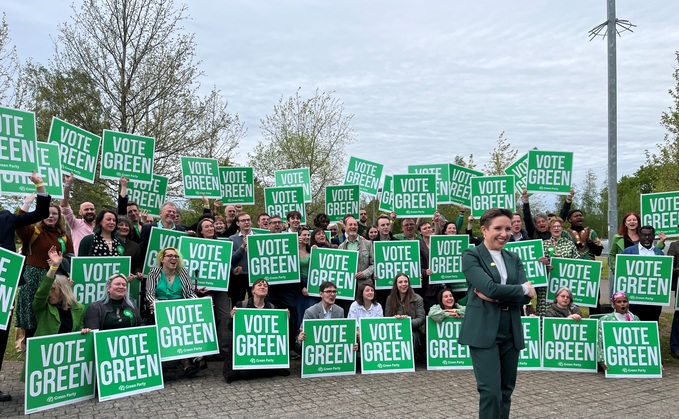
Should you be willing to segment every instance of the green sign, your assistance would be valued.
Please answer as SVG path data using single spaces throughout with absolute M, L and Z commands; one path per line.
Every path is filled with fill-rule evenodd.
M 553 269 L 550 273 L 547 295 L 547 301 L 550 302 L 554 301 L 556 291 L 561 287 L 567 287 L 573 292 L 573 302 L 579 306 L 592 307 L 596 307 L 599 295 L 601 268 L 603 262 L 579 259 L 572 259 L 553 257 L 551 261 Z
M 71 404 L 90 399 L 95 398 L 94 369 L 94 333 L 89 333 L 84 335 L 78 332 L 35 337 L 27 339 L 24 409 L 24 413 L 29 414 Z
M 358 219 L 360 206 L 360 194 L 358 185 L 343 185 L 339 186 L 326 186 L 325 191 L 325 212 L 331 222 L 342 221 L 345 215 L 351 214 Z
M 604 360 L 608 368 L 605 372 L 606 378 L 662 378 L 662 361 L 658 327 L 658 323 L 654 321 L 626 322 L 609 321 L 601 322 L 603 340 Z
M 360 191 L 372 195 L 377 195 L 379 183 L 382 175 L 383 165 L 378 163 L 360 159 L 352 156 L 349 161 L 344 181 L 344 185 L 359 185 Z
M 541 361 L 542 363 L 540 339 L 540 317 L 534 316 L 536 317 L 522 317 L 521 320 L 524 337 L 525 347 L 520 353 L 518 369 L 521 370 L 538 370 L 542 368 Z
M 297 211 L 301 213 L 301 224 L 306 224 L 306 213 L 303 188 L 299 186 L 291 187 L 276 187 L 264 188 L 265 212 L 271 215 L 280 215 L 285 220 L 288 212 L 293 211 Z
M 155 317 L 160 343 L 160 355 L 162 361 L 167 361 L 219 353 L 216 328 L 211 297 L 171 300 L 159 300 L 155 302 Z
M 421 288 L 421 268 L 419 246 L 419 241 L 415 240 L 403 240 L 399 241 L 377 241 L 373 242 L 374 252 L 374 274 L 376 289 L 391 289 L 394 281 L 397 274 L 404 273 L 410 278 L 410 283 L 413 288 Z
M 470 169 L 452 164 L 450 164 L 449 172 L 450 178 L 450 201 L 452 204 L 463 205 L 466 207 L 471 207 L 471 198 L 472 194 L 471 183 L 471 179 L 479 176 L 483 176 L 483 173 Z
M 558 152 L 550 151 L 530 150 L 528 153 L 528 170 L 526 176 L 526 188 L 528 192 L 537 193 L 543 193 L 547 192 L 568 195 L 570 192 L 572 182 L 573 156 L 573 152 Z
M 310 172 L 309 168 L 298 168 L 300 169 L 279 170 L 275 172 L 275 187 L 284 187 L 288 188 L 293 187 L 301 187 L 303 190 L 303 203 L 312 203 Z M 281 213 L 279 214 L 283 216 L 285 214 Z
M 462 252 L 469 247 L 469 236 L 465 235 L 432 235 L 430 239 L 429 268 L 432 272 L 429 278 L 429 284 L 466 283 L 466 278 L 462 272 L 461 259 Z
M 128 185 L 128 196 L 129 202 L 136 202 L 140 211 L 147 211 L 149 215 L 156 216 L 160 216 L 160 209 L 165 202 L 168 182 L 168 177 L 154 174 L 151 182 L 140 182 L 130 181 Z
M 641 225 L 650 225 L 654 227 L 658 233 L 663 232 L 668 236 L 679 236 L 679 191 L 673 191 L 671 192 L 666 192 L 645 194 L 641 194 L 640 198 L 641 204 Z
M 515 180 L 515 189 L 518 194 L 522 193 L 523 189 L 526 189 L 526 178 L 528 170 L 528 154 L 526 154 L 520 158 L 505 169 L 504 172 L 507 175 L 513 175 Z
M 279 233 L 281 234 L 258 235 L 250 235 L 247 239 L 248 270 L 249 274 L 250 286 L 257 279 L 263 278 L 267 280 L 270 285 L 300 282 L 298 235 L 295 233 Z
M 9 108 L 0 107 L 0 173 L 27 175 L 31 175 L 33 171 L 38 172 L 37 151 L 37 141 L 35 113 Z
M 488 210 L 492 208 L 504 208 L 514 211 L 516 207 L 515 198 L 515 184 L 513 176 L 502 175 L 504 176 L 491 176 L 475 177 L 471 179 L 472 196 L 471 205 L 471 213 L 475 218 L 479 218 Z
M 414 357 L 414 351 L 412 339 L 411 318 L 398 319 L 394 317 L 370 318 L 360 318 L 361 369 L 363 374 L 389 373 L 400 372 L 415 372 Z
M 597 368 L 596 350 L 597 334 L 597 319 L 583 319 L 577 322 L 569 318 L 556 318 L 544 317 L 543 322 L 543 369 L 555 371 L 586 372 L 596 372 Z
M 352 349 L 356 341 L 356 319 L 344 319 L 312 320 L 308 319 L 303 321 L 303 327 L 306 337 L 303 343 L 302 352 L 301 378 L 307 378 L 328 376 L 351 375 L 356 374 L 356 352 Z
M 222 194 L 220 180 L 220 173 L 218 161 L 217 159 L 195 157 L 181 157 L 182 177 L 185 198 L 202 198 L 202 196 L 209 198 L 221 198 Z
M 24 256 L 0 247 L 0 330 L 7 330 L 12 306 L 17 290 L 18 284 L 22 271 L 24 260 Z
M 538 260 L 544 256 L 543 240 L 523 240 L 515 242 L 509 242 L 505 244 L 504 249 L 518 254 L 522 261 L 527 281 L 530 281 L 534 287 L 548 286 L 548 276 L 546 266 Z
M 97 368 L 97 389 L 100 402 L 161 389 L 164 388 L 157 326 L 141 326 L 137 327 L 115 329 L 94 332 L 95 350 L 95 356 Z
M 56 145 L 42 142 L 38 142 L 37 147 L 38 169 L 37 173 L 42 179 L 47 192 L 52 198 L 63 198 L 62 175 L 58 148 Z M 0 177 L 0 189 L 3 194 L 7 194 L 24 195 L 34 193 L 36 188 L 34 183 L 26 175 L 3 173 Z
M 179 238 L 179 253 L 183 256 L 186 267 L 191 276 L 198 279 L 198 287 L 205 287 L 209 290 L 220 291 L 227 291 L 229 283 L 233 242 L 226 240 L 218 240 L 185 236 Z
M 219 167 L 219 171 L 221 191 L 221 200 L 223 203 L 234 204 L 255 205 L 254 180 L 253 167 Z
M 673 267 L 673 256 L 647 256 L 624 254 L 620 254 L 616 257 L 615 266 L 615 273 L 614 292 L 623 291 L 627 296 L 630 303 L 644 305 L 655 305 L 670 306 L 671 286 Z
M 53 117 L 49 135 L 48 142 L 57 145 L 60 152 L 60 158 L 62 170 L 66 173 L 72 173 L 76 178 L 92 184 L 95 178 L 97 162 L 101 145 L 101 137 L 57 118 Z
M 459 344 L 458 340 L 462 319 L 458 319 L 451 317 L 446 318 L 440 323 L 435 322 L 429 317 L 427 317 L 426 326 L 427 348 L 427 370 L 472 369 L 472 361 L 468 346 Z
M 285 368 L 289 368 L 289 361 L 288 342 L 289 330 L 287 314 L 287 310 L 257 309 L 238 308 L 235 312 L 233 323 L 233 369 L 237 370 Z
M 437 204 L 446 204 L 451 202 L 450 193 L 450 164 L 426 164 L 424 165 L 408 165 L 408 173 L 417 174 L 434 174 L 436 178 L 436 182 Z
M 437 209 L 436 177 L 432 174 L 410 174 L 406 175 L 393 175 L 393 197 L 394 202 L 393 207 L 397 217 L 401 218 L 406 217 L 433 217 Z
M 115 274 L 121 274 L 128 278 L 131 272 L 131 256 L 103 257 L 98 257 L 76 256 L 71 259 L 71 278 L 73 281 L 73 292 L 78 302 L 87 306 L 92 303 L 101 299 L 105 296 L 105 285 L 108 278 Z
M 151 269 L 155 267 L 157 262 L 156 258 L 160 250 L 164 249 L 168 247 L 178 248 L 180 238 L 186 236 L 187 233 L 173 230 L 156 227 L 152 227 L 150 231 L 149 240 L 144 262 L 144 269 L 143 273 L 146 277 Z
M 393 210 L 393 177 L 390 175 L 385 175 L 385 178 L 382 190 L 381 190 L 379 198 L 379 211 L 391 213 Z
M 269 229 L 255 228 L 254 227 L 250 230 L 256 234 L 272 234 Z
M 155 138 L 113 131 L 103 130 L 102 149 L 100 172 L 100 177 L 104 179 L 119 180 L 122 175 L 131 180 L 142 182 L 151 182 L 153 174 L 155 142 Z
M 337 298 L 352 301 L 354 300 L 356 283 L 355 276 L 358 264 L 358 252 L 350 250 L 345 250 L 314 247 L 311 251 L 309 267 L 307 290 L 309 295 L 314 296 L 320 296 L 320 284 L 326 281 L 332 282 L 337 287 Z

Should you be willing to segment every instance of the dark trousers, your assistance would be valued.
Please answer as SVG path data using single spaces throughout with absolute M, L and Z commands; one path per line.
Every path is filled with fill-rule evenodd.
M 10 328 L 13 327 L 12 322 L 12 315 L 10 312 L 10 317 L 8 321 L 8 325 L 6 330 L 0 330 L 0 370 L 1 370 L 8 339 Z
M 515 347 L 510 313 L 503 310 L 495 344 L 489 348 L 469 347 L 475 376 L 477 381 L 477 389 L 480 395 L 479 406 L 479 418 L 508 418 L 511 404 L 511 396 L 515 387 L 520 351 Z
M 282 285 L 274 285 L 270 287 L 269 292 L 268 301 L 279 309 L 286 309 L 290 311 L 289 322 L 289 345 L 290 349 L 296 349 L 296 337 L 299 331 L 297 328 L 298 319 L 297 310 L 297 294 L 302 292 L 298 288 L 298 284 L 284 284 Z
M 655 321 L 657 322 L 662 311 L 662 306 L 647 305 L 631 304 L 629 306 L 629 311 L 638 316 L 641 321 Z
M 246 293 L 251 297 L 251 289 L 249 285 L 249 278 L 248 274 L 241 274 L 239 275 L 231 275 L 229 282 L 228 293 L 231 300 L 231 306 L 235 307 L 238 302 L 245 300 Z
M 232 333 L 228 327 L 231 320 L 230 312 L 232 307 L 229 296 L 227 292 L 213 292 L 212 297 L 219 348 L 220 351 L 219 356 L 225 358 L 232 344 Z
M 675 311 L 674 313 L 671 331 L 670 340 L 670 349 L 673 351 L 679 351 L 679 311 Z

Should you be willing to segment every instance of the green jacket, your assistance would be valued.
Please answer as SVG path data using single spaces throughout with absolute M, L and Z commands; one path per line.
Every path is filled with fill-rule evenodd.
M 36 316 L 37 326 L 35 336 L 41 336 L 57 334 L 59 330 L 61 323 L 59 316 L 58 309 L 48 302 L 50 291 L 55 278 L 44 276 L 34 298 L 32 306 L 34 312 Z M 83 323 L 85 308 L 82 304 L 77 303 L 70 309 L 73 320 L 73 332 L 80 331 L 83 327 Z
M 610 247 L 608 260 L 610 272 L 615 273 L 615 263 L 617 254 L 623 253 L 625 246 L 625 241 L 624 236 L 616 233 L 610 243 Z M 665 242 L 658 241 L 655 245 L 655 247 L 662 250 L 665 246 Z

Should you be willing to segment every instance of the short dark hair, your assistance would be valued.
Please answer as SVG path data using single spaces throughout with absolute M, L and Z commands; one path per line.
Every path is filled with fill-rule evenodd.
M 127 207 L 131 206 L 135 206 L 138 207 L 138 204 L 136 202 L 132 201 L 128 201 L 127 206 Z
M 269 285 L 267 280 L 263 278 L 258 278 L 260 279 L 256 279 L 253 284 L 253 287 L 258 284 L 262 282 L 264 282 L 267 286 Z
M 427 224 L 431 225 L 431 222 L 424 220 L 417 224 L 417 231 L 420 232 L 422 227 Z
M 294 210 L 287 212 L 286 219 L 288 221 L 290 221 L 291 218 L 295 217 L 300 219 L 301 221 L 302 216 L 300 212 L 295 210 Z
M 265 216 L 270 217 L 269 214 L 268 215 L 265 211 L 264 213 L 259 214 L 257 218 L 257 221 L 259 221 L 261 217 Z
M 325 291 L 327 288 L 331 287 L 336 289 L 337 288 L 335 284 L 332 282 L 328 281 L 324 281 L 324 282 L 320 284 L 319 290 L 321 293 Z
M 513 212 L 508 209 L 500 208 L 491 208 L 482 215 L 480 219 L 480 224 L 485 227 L 489 226 L 492 219 L 503 216 L 509 218 L 507 219 L 511 220 L 513 216 Z
M 639 233 L 640 235 L 643 230 L 651 230 L 652 235 L 655 236 L 655 229 L 653 226 L 649 225 L 645 225 L 639 228 Z
M 384 215 L 380 215 L 377 219 L 377 224 L 379 224 L 379 220 L 383 219 L 387 219 L 387 221 L 391 222 L 391 220 L 389 216 L 382 214 Z
M 237 214 L 235 218 L 236 222 L 240 222 L 240 218 L 243 216 L 247 216 L 250 217 L 250 215 L 246 212 L 241 212 Z

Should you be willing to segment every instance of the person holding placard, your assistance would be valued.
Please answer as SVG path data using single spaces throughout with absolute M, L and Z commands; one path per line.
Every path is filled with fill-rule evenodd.
M 49 205 L 49 216 L 36 225 L 31 225 L 15 230 L 22 243 L 22 252 L 26 257 L 24 264 L 23 279 L 24 283 L 19 290 L 16 303 L 17 327 L 24 329 L 26 338 L 32 337 L 36 331 L 37 321 L 32 308 L 32 303 L 42 279 L 48 271 L 50 265 L 47 259 L 49 250 L 54 246 L 64 255 L 73 253 L 73 242 L 66 233 L 60 207 L 56 205 Z M 24 211 L 25 205 L 20 211 Z
M 233 250 L 231 262 L 231 273 L 228 291 L 231 300 L 232 306 L 238 301 L 244 300 L 249 288 L 249 284 L 247 246 L 247 236 L 257 234 L 251 230 L 251 218 L 249 214 L 245 213 L 239 213 L 236 217 L 235 222 L 240 231 L 228 238 L 233 242 Z
M 287 232 L 292 233 L 298 233 L 301 223 L 301 212 L 294 210 L 288 212 L 286 216 L 287 224 L 288 224 L 288 228 Z
M 310 245 L 311 247 L 326 248 L 335 248 L 336 246 L 331 245 L 328 240 L 325 234 L 325 230 L 321 228 L 316 228 L 311 232 Z
M 320 300 L 316 297 L 309 296 L 307 288 L 310 259 L 310 253 L 311 249 L 310 244 L 310 234 L 308 226 L 301 226 L 298 233 L 299 264 L 300 268 L 301 290 L 296 295 L 297 323 L 289 330 L 297 330 L 301 325 L 303 316 L 306 309 L 317 303 Z
M 551 317 L 570 318 L 576 321 L 580 321 L 583 315 L 579 307 L 573 303 L 573 295 L 571 290 L 566 287 L 560 287 L 555 294 L 555 301 L 547 307 L 544 317 Z
M 319 285 L 319 292 L 321 296 L 321 301 L 306 309 L 304 313 L 303 320 L 310 319 L 322 319 L 343 318 L 345 317 L 343 308 L 336 304 L 337 290 L 335 284 L 329 281 L 325 281 Z M 301 328 L 297 339 L 300 343 L 304 341 L 306 337 L 304 332 Z
M 160 209 L 160 221 L 156 223 L 145 224 L 142 228 L 139 244 L 143 255 L 146 255 L 148 248 L 148 243 L 150 238 L 151 228 L 161 228 L 179 231 L 186 231 L 183 227 L 175 224 L 175 217 L 177 210 L 177 206 L 171 202 L 165 202 Z
M 535 294 L 535 289 L 526 279 L 524 268 L 519 255 L 502 249 L 510 238 L 512 213 L 509 209 L 494 208 L 485 212 L 480 220 L 484 241 L 481 245 L 465 250 L 462 256 L 462 267 L 469 286 L 465 317 L 462 323 L 458 343 L 469 346 L 479 394 L 479 418 L 509 418 L 511 398 L 515 385 L 520 351 L 525 347 L 521 316 L 521 309 Z
M 270 233 L 274 234 L 281 233 L 283 229 L 283 225 L 281 216 L 279 215 L 275 215 L 270 217 L 269 224 L 269 229 Z
M 477 246 L 483 243 L 483 237 L 477 237 L 473 235 L 473 223 L 476 219 L 470 214 L 468 218 L 468 222 L 466 230 L 466 233 L 469 237 L 469 243 L 475 245 L 473 246 Z
M 378 234 L 372 241 L 391 241 L 398 240 L 394 236 L 391 231 L 391 221 L 389 217 L 385 215 L 380 215 L 377 220 L 377 226 Z
M 119 187 L 119 192 L 117 204 L 117 214 L 127 216 L 131 225 L 131 229 L 127 239 L 139 243 L 142 226 L 140 219 L 140 214 L 138 206 L 136 202 L 129 201 L 128 194 L 128 189 L 129 179 L 124 176 L 120 178 Z
M 422 287 L 415 291 L 419 295 L 423 298 L 425 312 L 428 312 L 431 307 L 435 304 L 437 295 L 443 287 L 442 285 L 434 284 L 429 284 L 429 277 L 432 273 L 432 271 L 429 267 L 430 243 L 430 239 L 433 234 L 432 224 L 427 221 L 423 221 L 418 224 L 417 228 L 422 238 L 419 242 L 420 257 L 421 269 Z
M 599 319 L 598 324 L 597 355 L 597 360 L 600 371 L 604 371 L 608 369 L 605 360 L 603 346 L 603 333 L 602 322 L 607 321 L 640 321 L 639 317 L 629 311 L 629 302 L 627 296 L 624 292 L 617 292 L 611 297 L 611 301 L 614 311 L 611 313 L 606 314 Z
M 358 260 L 357 271 L 355 275 L 356 282 L 356 290 L 362 283 L 369 283 L 373 284 L 372 279 L 374 271 L 374 255 L 372 242 L 358 235 L 358 223 L 352 214 L 346 214 L 343 219 L 343 224 L 345 228 L 346 240 L 341 243 L 337 248 L 341 250 L 352 250 L 358 252 Z M 350 304 L 347 300 L 340 300 L 339 304 L 342 306 L 343 310 L 348 311 Z
M 359 319 L 363 317 L 383 317 L 383 309 L 379 302 L 375 301 L 375 289 L 373 285 L 369 283 L 364 283 L 359 286 L 357 291 L 356 300 L 351 305 L 348 313 L 347 318 Z
M 534 221 L 530 210 L 529 197 L 529 193 L 525 187 L 522 192 L 523 212 L 525 227 L 528 234 L 529 238 L 545 240 L 550 238 L 550 234 L 548 224 L 550 217 L 543 213 L 536 214 Z M 560 219 L 566 219 L 571 206 L 573 197 L 575 193 L 574 188 L 570 188 L 570 194 L 565 199 L 559 214 Z
M 614 280 L 616 256 L 624 251 L 626 248 L 634 246 L 639 243 L 640 235 L 641 218 L 639 214 L 631 212 L 624 215 L 622 222 L 617 234 L 612 238 L 610 247 L 608 261 L 611 273 L 609 283 L 610 292 L 612 293 L 614 289 Z M 660 232 L 660 239 L 654 248 L 664 250 L 666 237 L 664 233 Z
M 118 218 L 117 233 L 118 231 L 118 239 L 122 242 L 124 249 L 123 256 L 131 256 L 131 271 L 140 281 L 143 277 L 142 273 L 144 260 L 138 243 L 129 238 L 130 235 L 133 230 L 133 225 L 127 217 L 121 215 Z
M 89 305 L 85 311 L 84 322 L 85 329 L 94 330 L 106 330 L 140 326 L 144 324 L 142 320 L 139 312 L 129 297 L 127 286 L 127 278 L 121 274 L 114 274 L 107 279 L 105 286 L 105 294 L 103 298 Z
M 416 232 L 416 222 L 414 218 L 402 218 L 401 221 L 401 225 L 402 233 L 395 234 L 394 237 L 398 240 L 421 240 L 421 235 Z
M 270 218 L 269 214 L 265 213 L 261 213 L 257 218 L 257 224 L 258 228 L 268 230 L 269 228 L 269 224 Z
M 439 292 L 437 296 L 437 304 L 434 304 L 429 310 L 428 315 L 435 323 L 442 323 L 447 317 L 464 318 L 465 307 L 460 305 L 455 301 L 452 288 L 445 288 Z
M 117 227 L 118 229 L 117 214 L 109 210 L 103 210 L 96 216 L 95 223 L 94 233 L 82 239 L 78 251 L 78 256 L 95 256 L 99 257 L 114 256 L 124 256 L 124 251 L 123 240 L 118 239 Z
M 548 229 L 550 233 L 550 238 L 543 240 L 543 248 L 545 259 L 540 259 L 542 262 L 547 264 L 547 271 L 550 272 L 553 268 L 549 261 L 554 257 L 578 259 L 579 255 L 577 248 L 571 240 L 562 235 L 563 229 L 563 220 L 559 217 L 554 217 L 548 223 Z M 547 294 L 547 287 L 540 287 L 536 289 L 537 296 L 536 307 L 536 314 L 541 317 L 545 316 L 548 305 L 546 300 Z
M 385 308 L 385 317 L 394 317 L 400 319 L 410 317 L 411 319 L 413 346 L 415 357 L 421 352 L 419 348 L 425 337 L 420 328 L 425 322 L 426 318 L 423 300 L 421 296 L 417 294 L 411 286 L 409 277 L 404 273 L 400 273 L 395 278 L 390 295 L 387 298 Z
M 326 230 L 330 224 L 330 220 L 326 213 L 319 213 L 314 219 L 313 224 L 315 228 L 320 228 L 324 230 Z
M 70 190 L 75 181 L 73 173 L 63 175 L 63 198 L 60 203 L 60 211 L 63 215 L 70 229 L 72 238 L 74 245 L 74 249 L 79 249 L 80 241 L 86 236 L 92 234 L 95 226 L 96 213 L 94 204 L 90 202 L 84 202 L 80 205 L 79 212 L 81 219 L 76 218 L 70 205 Z

